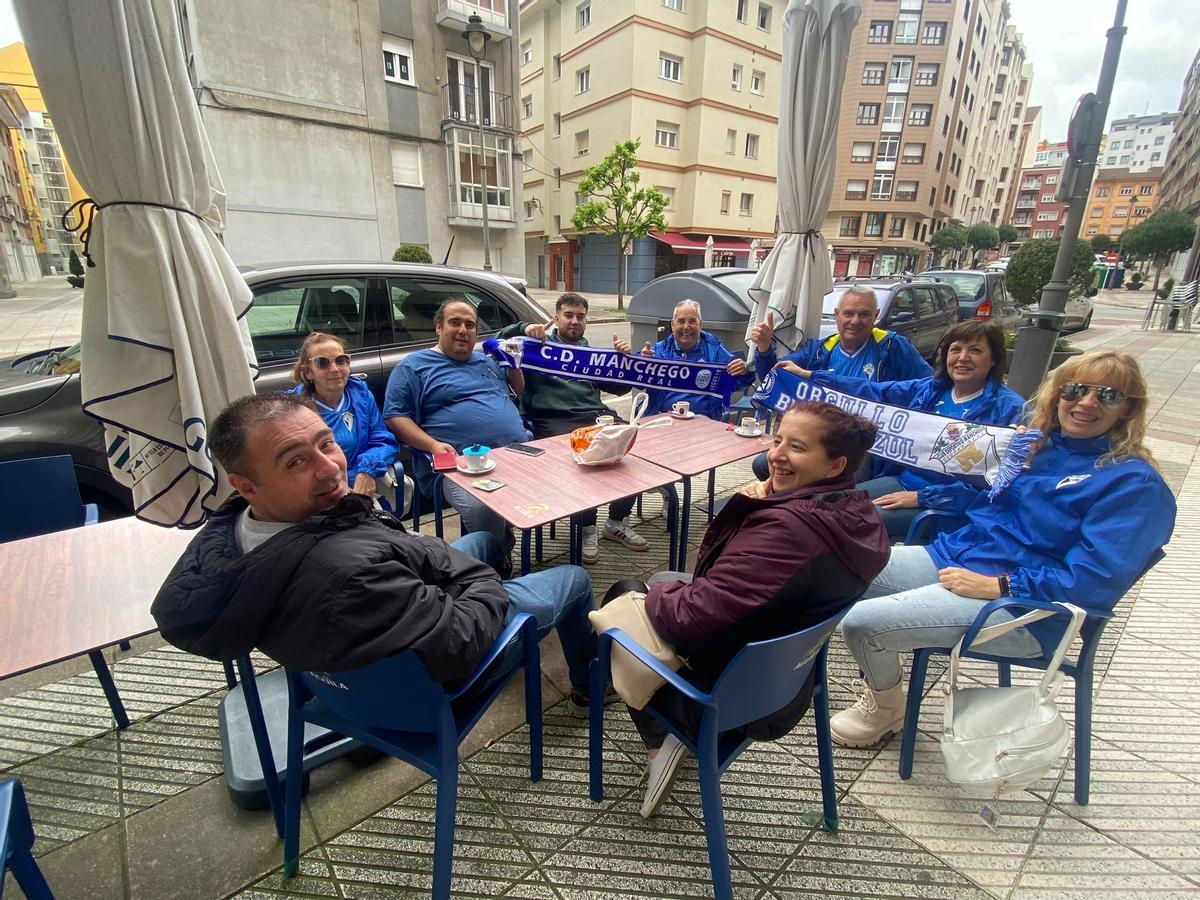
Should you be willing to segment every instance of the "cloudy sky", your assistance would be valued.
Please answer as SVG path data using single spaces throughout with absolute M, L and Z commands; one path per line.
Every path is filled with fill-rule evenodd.
M 1031 104 L 1043 106 L 1042 137 L 1051 141 L 1065 139 L 1069 115 L 1079 94 L 1095 90 L 1107 31 L 1113 20 L 1117 0 L 1009 0 L 1015 26 L 1022 32 L 1034 72 Z M 1184 10 L 1194 0 L 1130 0 L 1125 23 L 1127 27 L 1110 113 L 1112 117 L 1177 110 L 1184 76 L 1200 45 L 1200 33 Z M 10 0 L 0 0 L 0 47 L 20 38 Z

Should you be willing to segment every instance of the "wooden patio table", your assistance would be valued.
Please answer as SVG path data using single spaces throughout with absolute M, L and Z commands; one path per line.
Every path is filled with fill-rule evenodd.
M 483 475 L 468 475 L 460 471 L 442 473 L 522 532 L 521 573 L 528 574 L 530 567 L 530 534 L 539 527 L 618 499 L 672 483 L 677 477 L 674 472 L 631 454 L 615 464 L 606 466 L 582 466 L 573 461 L 567 435 L 545 438 L 528 444 L 545 450 L 543 455 L 531 456 L 501 448 L 491 450 L 490 458 L 496 462 L 495 468 Z M 581 560 L 581 531 L 571 526 L 571 561 L 577 565 Z M 667 510 L 671 560 L 675 557 L 676 531 L 673 503 Z M 474 490 L 475 483 L 489 478 L 503 481 L 506 486 L 491 492 Z
M 683 486 L 682 514 L 679 527 L 678 558 L 674 565 L 678 571 L 685 571 L 688 548 L 687 542 L 691 501 L 691 477 L 709 471 L 711 483 L 717 467 L 758 454 L 770 446 L 771 437 L 766 432 L 755 438 L 736 435 L 728 424 L 698 415 L 686 420 L 667 415 L 651 417 L 647 422 L 665 419 L 671 424 L 647 429 L 639 434 L 631 454 L 682 476 Z M 710 511 L 713 486 L 710 482 Z

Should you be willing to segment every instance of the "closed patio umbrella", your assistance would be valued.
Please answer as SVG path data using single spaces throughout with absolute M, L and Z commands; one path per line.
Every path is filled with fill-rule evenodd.
M 709 268 L 713 267 L 714 261 L 714 239 L 710 234 L 707 238 L 705 245 L 704 258 L 704 267 Z
M 82 339 L 82 389 L 84 410 L 104 423 L 112 475 L 132 489 L 138 517 L 163 525 L 198 526 L 230 491 L 208 453 L 207 432 L 214 417 L 231 399 L 253 392 L 254 354 L 244 316 L 251 303 L 250 291 L 217 237 L 225 222 L 225 196 L 188 77 L 173 3 L 168 0 L 17 0 L 16 9 L 26 46 L 65 155 L 95 206 L 85 201 L 77 213 L 91 234 L 81 233 L 94 266 L 86 270 Z
M 859 0 L 789 0 L 783 22 L 782 98 L 779 121 L 778 182 L 779 233 L 749 292 L 756 302 L 745 334 L 748 342 L 752 328 L 773 311 L 777 340 L 790 351 L 800 339 L 818 336 L 823 297 L 833 287 L 827 243 L 820 230 L 828 209 L 833 185 L 839 115 L 850 40 L 861 11 Z

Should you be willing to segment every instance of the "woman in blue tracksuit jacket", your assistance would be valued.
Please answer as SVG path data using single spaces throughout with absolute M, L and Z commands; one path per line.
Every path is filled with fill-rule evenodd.
M 1176 503 L 1144 444 L 1147 397 L 1146 384 L 1133 356 L 1115 351 L 1099 351 L 1079 356 L 1055 370 L 1039 389 L 1028 425 L 1042 433 L 1023 472 L 993 500 L 985 494 L 957 494 L 969 524 L 927 546 L 893 546 L 888 565 L 842 622 L 843 637 L 864 674 L 865 691 L 856 704 L 831 718 L 834 741 L 847 746 L 868 746 L 902 728 L 904 710 L 900 654 L 918 648 L 953 648 L 987 601 L 1006 596 L 1044 601 L 1068 601 L 1087 610 L 1109 611 L 1147 568 L 1159 559 L 1173 529 Z M 989 654 L 1035 658 L 1051 650 L 1062 636 L 1063 620 L 1056 616 L 1012 631 L 987 643 Z M 989 616 L 989 626 L 1013 619 L 1006 609 Z
M 350 377 L 350 358 L 341 340 L 335 336 L 315 331 L 304 340 L 293 374 L 296 385 L 289 393 L 311 397 L 316 403 L 318 412 L 330 428 L 346 459 L 348 484 L 351 490 L 373 497 L 382 490 L 383 485 L 377 485 L 395 461 L 400 446 L 385 424 L 376 401 L 365 381 Z M 403 471 L 397 463 L 397 478 L 402 477 Z
M 882 382 L 837 375 L 830 371 L 813 371 L 810 377 L 815 383 L 872 400 L 983 424 L 1008 425 L 1019 423 L 1025 400 L 1002 383 L 1006 360 L 1003 333 L 996 324 L 974 319 L 957 324 L 947 333 L 937 349 L 935 375 L 915 380 Z M 962 502 L 954 496 L 961 491 L 973 492 L 978 489 L 948 475 L 874 459 L 871 479 L 859 482 L 858 488 L 866 491 L 875 504 L 893 542 L 904 539 L 912 521 L 923 508 L 943 508 Z

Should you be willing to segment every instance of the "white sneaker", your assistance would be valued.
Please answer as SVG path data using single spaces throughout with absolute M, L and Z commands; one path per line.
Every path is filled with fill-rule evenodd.
M 596 525 L 591 526 L 583 526 L 582 531 L 582 560 L 583 564 L 588 565 L 595 564 L 598 560 L 599 556 L 598 541 L 598 530 Z
M 605 526 L 602 538 L 620 543 L 632 550 L 642 552 L 649 549 L 648 541 L 629 526 L 629 516 L 619 522 L 609 519 Z
M 656 756 L 648 761 L 648 782 L 640 812 L 641 818 L 648 819 L 655 815 L 669 794 L 687 751 L 685 746 L 673 735 L 667 735 Z
M 871 747 L 889 736 L 902 732 L 905 713 L 905 694 L 902 683 L 886 691 L 875 692 L 863 682 L 863 693 L 854 705 L 833 715 L 830 720 L 831 735 L 834 742 L 843 746 L 858 748 Z

